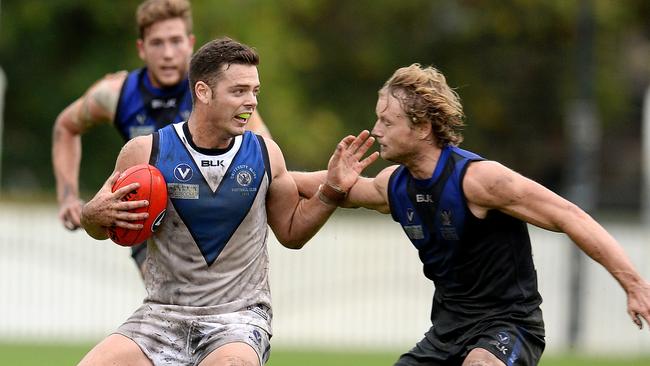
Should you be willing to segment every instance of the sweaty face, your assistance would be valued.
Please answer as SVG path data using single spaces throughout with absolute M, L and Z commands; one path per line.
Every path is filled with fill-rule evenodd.
M 144 31 L 143 39 L 139 39 L 137 43 L 140 58 L 144 61 L 149 71 L 149 76 L 154 86 L 163 88 L 174 86 L 186 78 L 190 59 L 192 54 L 194 42 L 194 36 L 187 34 L 186 26 L 181 18 L 174 18 L 154 23 Z
M 399 100 L 383 89 L 379 95 L 376 107 L 377 120 L 371 132 L 375 138 L 380 148 L 380 155 L 383 159 L 398 163 L 404 163 L 412 155 L 413 143 L 416 138 L 411 124 L 403 110 Z
M 213 87 L 213 97 L 210 103 L 210 119 L 231 135 L 235 136 L 243 134 L 249 119 L 256 108 L 257 104 L 257 98 L 260 88 L 260 84 L 257 66 L 249 65 L 232 64 L 223 66 L 223 71 Z

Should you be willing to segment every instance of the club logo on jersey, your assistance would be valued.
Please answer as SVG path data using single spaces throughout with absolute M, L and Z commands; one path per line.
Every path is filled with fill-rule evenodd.
M 251 193 L 257 191 L 257 187 L 253 187 L 251 186 L 253 182 L 257 177 L 256 173 L 253 169 L 246 165 L 239 165 L 233 169 L 230 178 L 235 180 L 239 187 L 233 187 L 231 191 L 238 192 L 243 195 L 247 195 Z
M 441 224 L 444 226 L 451 226 L 452 224 L 452 214 L 450 210 L 442 210 L 441 215 L 440 213 Z
M 174 177 L 178 180 L 184 182 L 188 181 L 192 178 L 193 174 L 192 168 L 187 164 L 183 163 L 181 163 L 174 168 Z
M 245 187 L 249 186 L 252 182 L 252 175 L 247 171 L 241 171 L 237 173 L 236 179 L 239 185 Z
M 451 210 L 447 210 L 443 209 L 440 213 L 440 220 L 441 226 L 439 231 L 443 239 L 450 241 L 456 241 L 460 240 L 460 239 L 455 226 L 453 226 L 453 215 Z
M 414 215 L 414 211 L 411 207 L 407 208 L 406 213 L 408 222 L 411 223 L 413 221 Z

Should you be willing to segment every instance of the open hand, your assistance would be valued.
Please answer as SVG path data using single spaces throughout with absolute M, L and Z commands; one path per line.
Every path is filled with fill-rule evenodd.
M 363 130 L 357 137 L 350 135 L 342 139 L 337 146 L 335 151 L 330 159 L 328 164 L 327 179 L 326 183 L 338 190 L 346 192 L 353 186 L 362 171 L 371 164 L 376 161 L 379 156 L 379 152 L 374 152 L 364 159 L 362 158 L 372 145 L 375 139 L 371 137 L 369 131 Z

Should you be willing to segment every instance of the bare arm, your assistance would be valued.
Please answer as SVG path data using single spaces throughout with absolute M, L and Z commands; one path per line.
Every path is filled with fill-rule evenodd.
M 535 182 L 520 175 L 496 162 L 485 161 L 472 163 L 468 168 L 464 181 L 464 191 L 471 210 L 477 217 L 484 217 L 489 209 L 497 209 L 505 213 L 542 228 L 549 230 L 566 233 L 577 246 L 588 255 L 607 269 L 623 288 L 628 298 L 628 312 L 637 326 L 642 327 L 642 323 L 637 314 L 650 323 L 650 284 L 641 277 L 620 245 L 608 232 L 591 217 L 577 206 Z
M 127 211 L 137 208 L 148 206 L 148 201 L 131 201 L 121 202 L 124 196 L 139 187 L 139 183 L 132 183 L 111 193 L 112 187 L 119 177 L 120 173 L 132 166 L 143 163 L 148 163 L 151 151 L 152 141 L 152 135 L 138 137 L 126 143 L 120 152 L 116 162 L 115 170 L 94 197 L 82 207 L 81 222 L 83 227 L 90 236 L 101 241 L 108 237 L 106 229 L 111 226 L 115 226 L 134 230 L 141 229 L 143 225 L 131 223 L 131 221 L 144 219 L 149 215 L 145 213 L 132 213 Z
M 269 149 L 269 156 L 274 174 L 267 198 L 267 211 L 268 221 L 278 240 L 286 247 L 296 249 L 301 248 L 321 227 L 337 207 L 335 202 L 331 202 L 323 192 L 315 195 L 309 199 L 300 199 L 296 184 L 287 170 L 281 151 L 274 142 L 267 140 L 267 145 Z M 329 162 L 325 183 L 346 193 L 357 179 L 361 171 L 377 159 L 378 154 L 374 153 L 362 160 L 362 157 L 374 141 L 367 131 L 363 131 L 358 137 L 348 136 L 339 143 Z
M 300 197 L 306 198 L 310 198 L 317 194 L 320 185 L 325 183 L 327 177 L 327 173 L 326 169 L 321 171 L 309 172 L 302 172 L 294 171 L 288 172 L 291 176 L 296 184 Z
M 351 208 L 362 207 L 384 213 L 390 213 L 387 189 L 388 183 L 390 176 L 397 166 L 391 166 L 381 171 L 375 178 L 359 177 L 355 184 L 348 193 L 345 200 L 339 205 L 342 207 Z M 298 188 L 301 197 L 309 198 L 317 194 L 319 186 L 325 182 L 327 171 L 319 171 L 315 172 L 290 172 L 290 173 Z
M 52 160 L 57 189 L 57 199 L 59 203 L 59 218 L 67 229 L 74 230 L 80 226 L 81 201 L 79 199 L 78 184 L 79 168 L 81 157 L 81 134 L 99 124 L 112 122 L 116 108 L 120 89 L 127 73 L 123 72 L 107 76 L 91 86 L 85 94 L 63 110 L 56 119 L 53 129 L 52 146 Z

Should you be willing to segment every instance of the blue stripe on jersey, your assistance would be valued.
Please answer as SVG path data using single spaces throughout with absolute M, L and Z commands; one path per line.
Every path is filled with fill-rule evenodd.
M 122 87 L 114 120 L 114 125 L 124 140 L 127 141 L 137 136 L 149 134 L 169 124 L 177 123 L 186 120 L 189 116 L 192 105 L 189 84 L 186 80 L 173 87 L 162 89 L 154 87 L 149 80 L 146 68 L 140 68 L 129 73 Z M 159 121 L 153 116 L 147 105 L 147 97 L 143 94 L 143 90 L 155 98 L 171 98 L 178 95 L 180 100 L 174 101 L 177 105 L 172 118 L 168 118 L 167 114 L 161 115 Z
M 404 231 L 418 251 L 421 260 L 425 266 L 425 275 L 432 280 L 441 277 L 448 277 L 451 269 L 450 261 L 454 257 L 456 247 L 463 237 L 467 208 L 461 184 L 463 174 L 468 163 L 477 160 L 483 160 L 480 156 L 453 146 L 447 146 L 442 149 L 438 163 L 430 179 L 420 180 L 413 178 L 404 166 L 398 167 L 391 175 L 388 188 L 389 203 L 393 219 L 401 224 Z
M 198 188 L 198 199 L 170 198 L 171 202 L 194 239 L 209 266 L 215 261 L 248 213 L 256 197 L 265 174 L 264 154 L 257 138 L 252 132 L 245 132 L 240 149 L 234 157 L 217 190 L 213 192 L 201 173 L 199 168 L 172 126 L 168 126 L 158 131 L 158 156 L 155 164 L 161 171 L 168 185 L 177 184 Z

